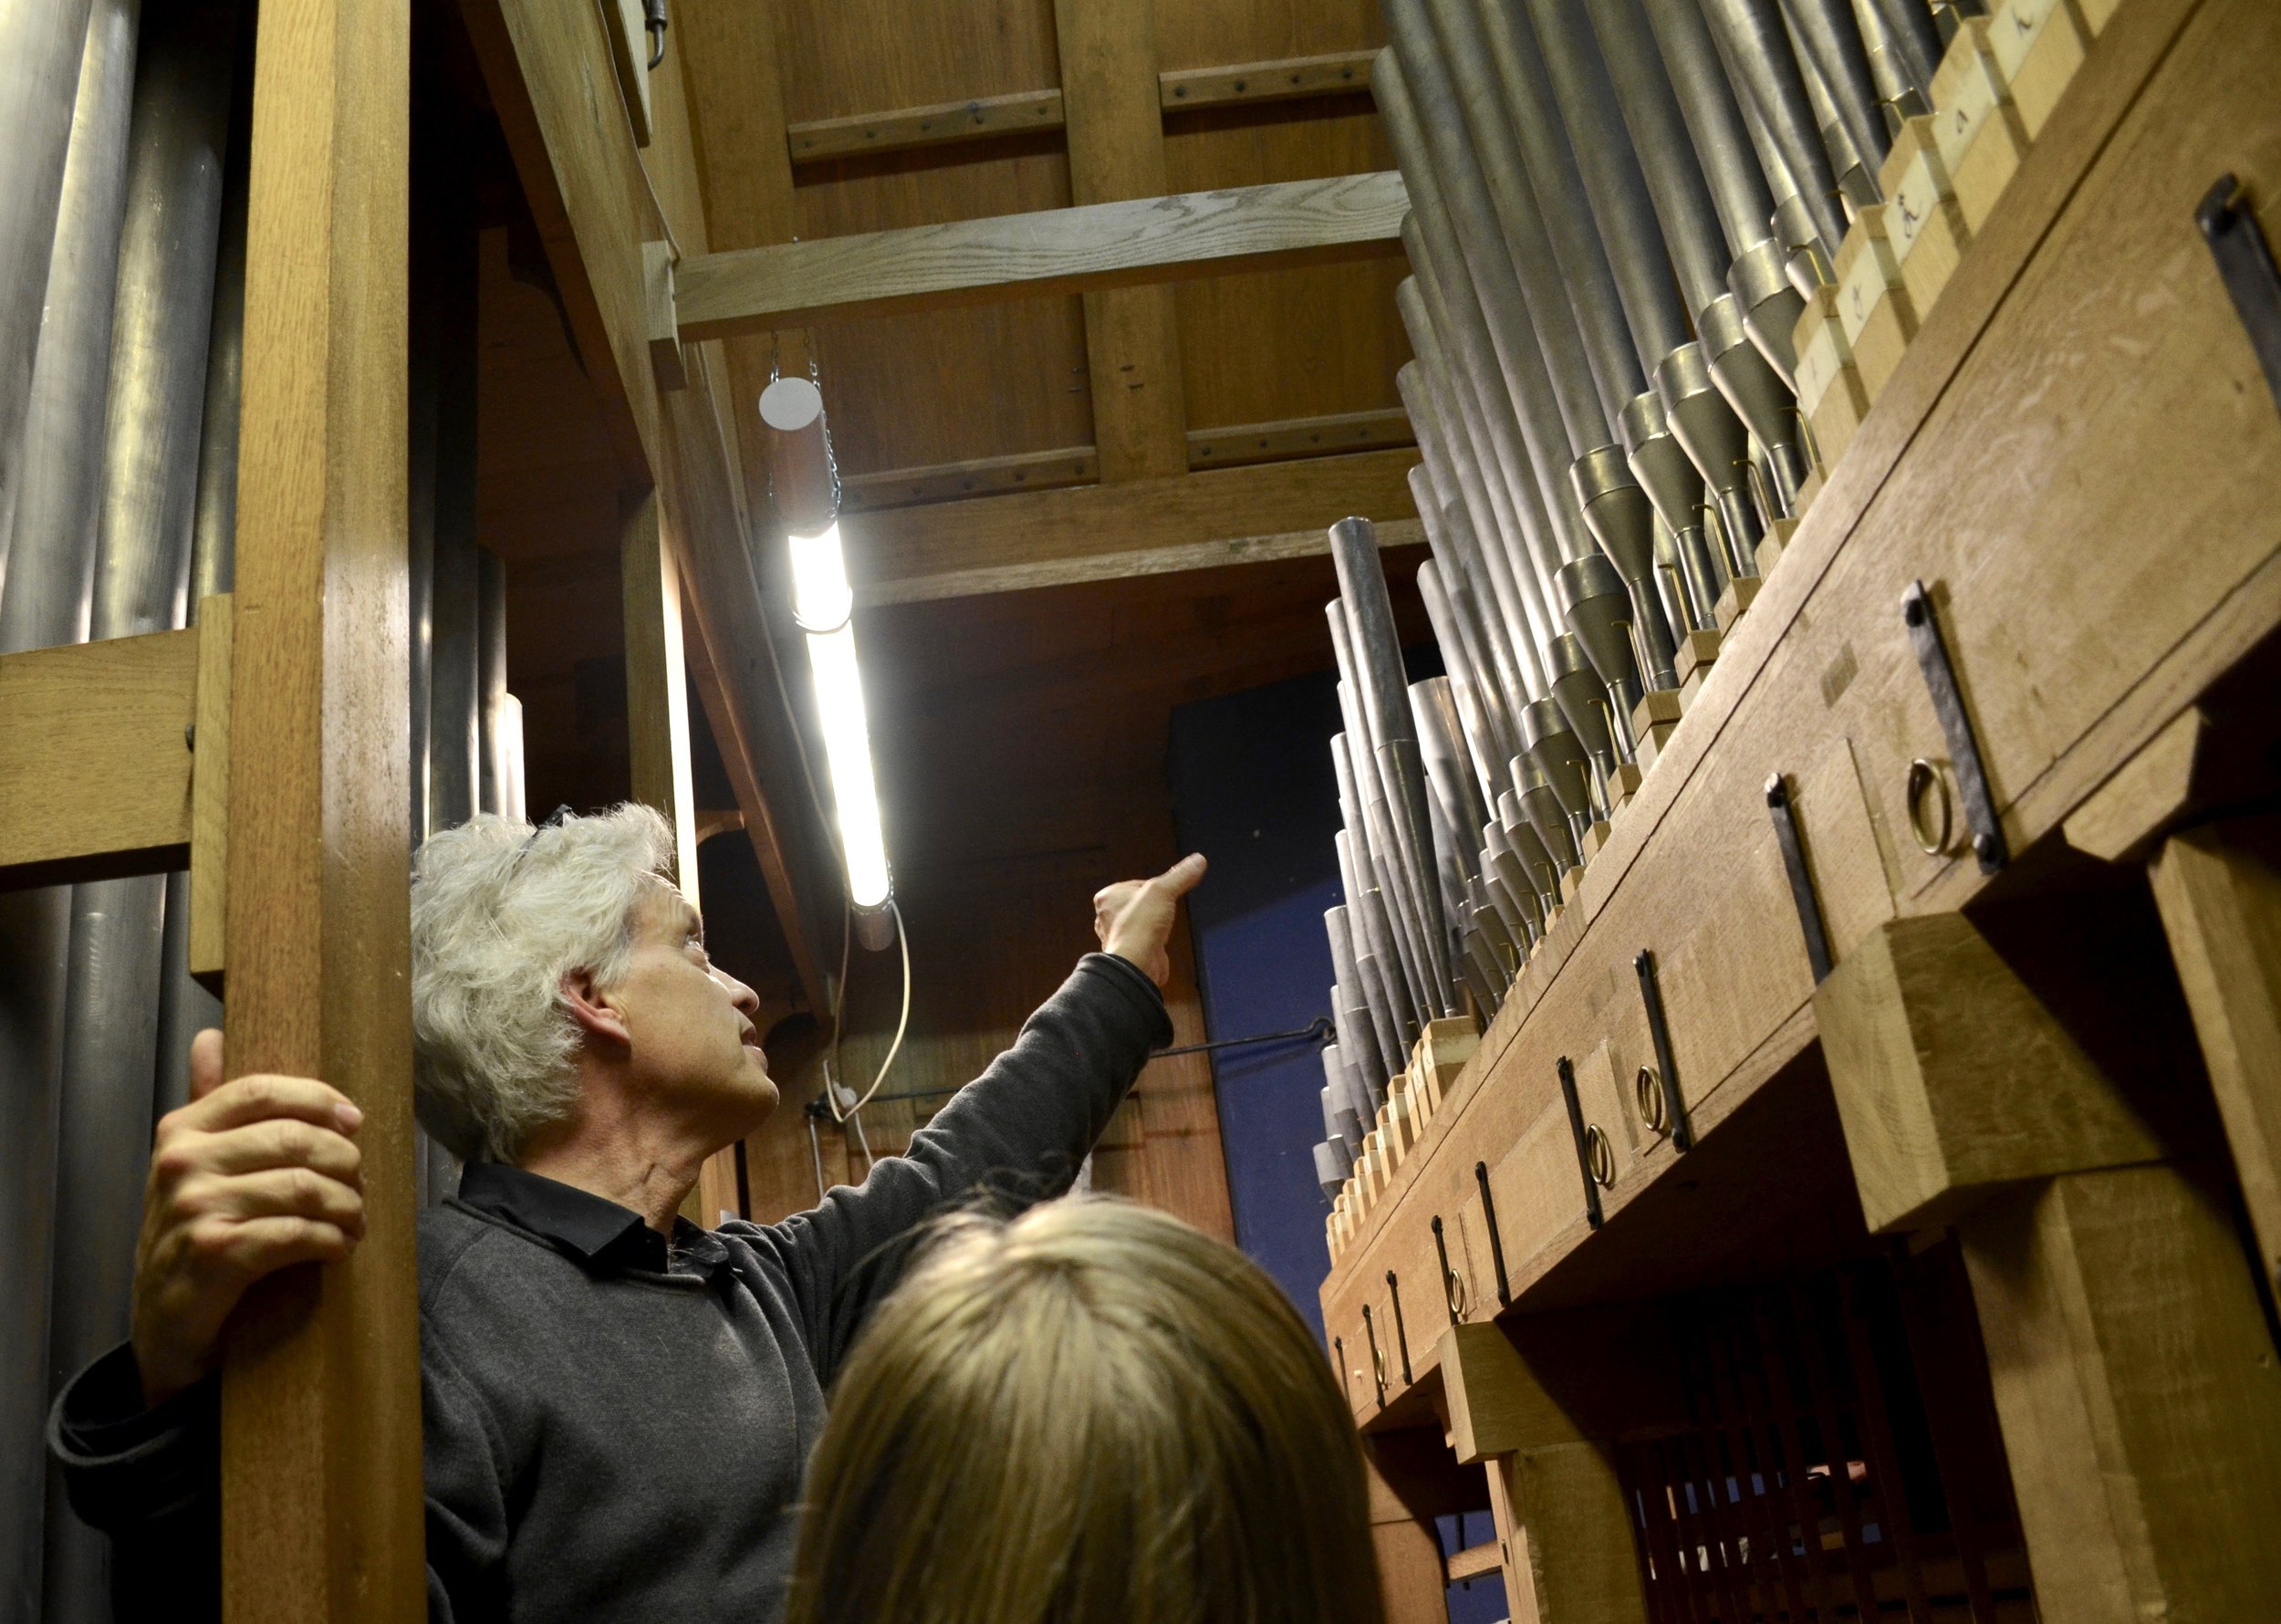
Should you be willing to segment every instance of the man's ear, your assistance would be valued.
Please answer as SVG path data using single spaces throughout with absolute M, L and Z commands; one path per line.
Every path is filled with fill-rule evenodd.
M 630 1036 L 615 994 L 599 989 L 591 970 L 577 969 L 564 973 L 559 984 L 564 1001 L 589 1046 L 599 1044 L 630 1046 Z

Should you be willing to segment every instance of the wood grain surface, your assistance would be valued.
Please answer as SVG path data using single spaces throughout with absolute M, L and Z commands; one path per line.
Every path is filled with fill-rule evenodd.
M 1395 253 L 1406 199 L 1397 172 L 1385 172 L 1077 207 L 702 255 L 683 261 L 677 279 L 679 310 L 684 339 L 727 336 L 830 314 L 839 316 L 933 307 L 1217 276 L 1274 264 L 1318 263 Z
M 220 1400 L 223 1616 L 232 1623 L 416 1619 L 425 1614 L 407 886 L 407 221 L 410 15 L 392 0 L 284 0 L 262 7 L 255 43 L 233 659 L 226 953 L 230 973 L 226 1075 L 274 1072 L 324 1077 L 359 1105 L 365 1235 L 349 1262 L 275 1275 L 249 1294 L 231 1326 Z

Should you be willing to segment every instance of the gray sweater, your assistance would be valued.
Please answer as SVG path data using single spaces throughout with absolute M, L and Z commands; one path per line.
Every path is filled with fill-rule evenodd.
M 1005 1053 L 857 1189 L 834 1189 L 818 1208 L 766 1227 L 734 1220 L 711 1232 L 680 1222 L 672 1244 L 624 1207 L 516 1169 L 471 1167 L 460 1198 L 421 1215 L 420 1257 L 428 1584 L 432 1620 L 778 1619 L 792 1555 L 800 1474 L 825 1418 L 824 1392 L 863 1319 L 899 1275 L 902 1240 L 924 1217 L 985 1192 L 1005 1211 L 1063 1191 L 1152 1049 L 1172 1029 L 1154 985 L 1124 961 L 1090 953 Z M 130 1349 L 122 1346 L 88 1369 L 57 1400 L 49 1437 L 78 1515 L 115 1538 L 113 1591 L 119 1618 L 212 1619 L 218 1611 L 218 1421 L 212 1381 L 145 1411 Z

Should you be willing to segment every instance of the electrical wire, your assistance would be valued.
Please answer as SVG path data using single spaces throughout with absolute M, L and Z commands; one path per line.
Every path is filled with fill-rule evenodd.
M 894 920 L 901 967 L 902 990 L 901 1013 L 891 1046 L 872 1081 L 859 1099 L 844 1112 L 838 1107 L 833 1078 L 828 1076 L 826 1098 L 836 1121 L 844 1125 L 871 1101 L 889 1074 L 904 1043 L 911 1004 L 912 985 L 908 933 L 898 904 L 891 898 L 886 905 Z M 844 1006 L 846 985 L 847 941 L 843 938 L 843 973 L 835 1001 L 834 1040 L 834 1067 L 836 1070 L 840 1025 L 840 1011 Z M 847 924 L 848 934 L 852 934 L 851 912 Z

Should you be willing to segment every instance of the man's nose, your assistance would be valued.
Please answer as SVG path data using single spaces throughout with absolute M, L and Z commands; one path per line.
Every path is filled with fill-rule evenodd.
M 733 1005 L 749 1017 L 757 1012 L 760 1003 L 757 994 L 746 984 L 724 972 L 716 972 L 731 992 Z

